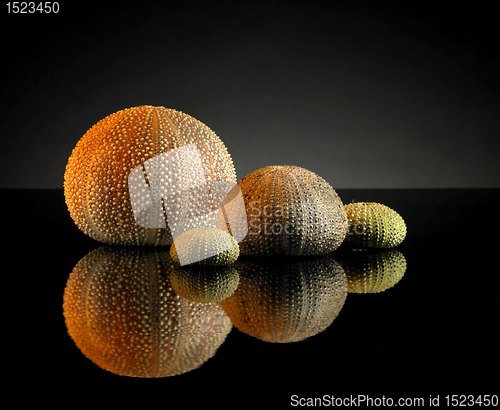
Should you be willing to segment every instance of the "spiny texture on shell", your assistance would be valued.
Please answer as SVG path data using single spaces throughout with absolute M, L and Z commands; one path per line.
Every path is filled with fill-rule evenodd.
M 170 278 L 173 289 L 181 296 L 191 301 L 199 303 L 212 303 L 221 301 L 231 296 L 238 287 L 239 279 L 239 275 L 236 269 L 231 266 L 205 267 L 191 266 L 186 266 L 174 269 L 171 274 Z
M 347 295 L 347 279 L 340 265 L 332 259 L 325 257 L 304 259 L 300 261 L 272 261 L 267 258 L 241 258 L 234 264 L 240 275 L 240 283 L 234 294 L 220 303 L 235 327 L 242 332 L 266 342 L 285 343 L 300 341 L 324 331 L 339 314 Z
M 232 328 L 231 322 L 218 304 L 201 304 L 190 302 L 179 296 L 171 287 L 169 275 L 174 266 L 168 252 L 136 247 L 108 251 L 103 247 L 91 252 L 78 262 L 69 277 L 64 294 L 63 309 L 68 333 L 84 355 L 101 368 L 119 375 L 144 378 L 174 376 L 196 369 L 214 355 Z
M 239 248 L 238 244 L 232 236 L 228 233 L 216 228 L 202 228 L 186 232 L 175 239 L 174 243 L 170 249 L 170 253 L 175 264 L 180 266 L 192 264 L 217 266 L 228 265 L 236 261 L 239 255 Z
M 295 166 L 269 166 L 253 172 L 239 182 L 245 203 L 249 228 L 248 234 L 240 243 L 240 252 L 244 255 L 271 255 L 275 254 L 292 255 L 315 255 L 326 254 L 336 249 L 344 240 L 348 227 L 346 214 L 342 201 L 332 187 L 323 179 L 311 171 Z
M 72 218 L 80 229 L 92 238 L 106 243 L 124 245 L 168 245 L 172 243 L 172 236 L 167 224 L 167 229 L 147 228 L 138 225 L 134 219 L 129 192 L 128 177 L 132 170 L 146 161 L 162 153 L 194 143 L 199 151 L 206 181 L 229 181 L 236 182 L 236 176 L 232 160 L 224 145 L 214 132 L 201 122 L 184 113 L 163 107 L 141 106 L 119 111 L 106 117 L 91 128 L 80 140 L 72 152 L 67 165 L 64 178 L 64 191 L 66 202 Z M 163 182 L 168 188 L 169 178 Z
M 407 265 L 404 255 L 399 251 L 395 249 L 390 249 L 385 251 L 356 251 L 350 252 L 347 258 L 338 260 L 345 272 L 347 277 L 349 293 L 377 293 L 382 292 L 396 285 L 403 277 L 406 271 Z
M 390 248 L 398 246 L 404 239 L 406 235 L 406 226 L 402 217 L 396 212 L 390 208 L 380 203 L 373 203 L 359 202 L 345 205 L 345 207 L 350 226 L 349 233 L 346 238 L 345 243 L 348 247 L 371 248 Z

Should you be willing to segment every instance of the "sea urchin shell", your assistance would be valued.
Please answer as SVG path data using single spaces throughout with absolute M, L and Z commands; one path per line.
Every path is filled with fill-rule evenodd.
M 162 107 L 140 106 L 119 111 L 106 117 L 95 125 L 81 138 L 69 158 L 64 177 L 64 195 L 71 217 L 82 231 L 94 239 L 107 243 L 122 245 L 169 245 L 174 241 L 169 227 L 140 225 L 135 218 L 129 190 L 129 176 L 133 170 L 138 170 L 146 188 L 155 183 L 165 189 L 171 189 L 175 193 L 203 185 L 209 189 L 211 183 L 217 181 L 229 181 L 236 184 L 236 176 L 232 160 L 224 145 L 214 132 L 201 122 L 186 114 Z M 165 173 L 161 162 L 155 171 L 161 181 L 148 180 L 145 163 L 163 154 L 192 144 L 198 157 L 199 169 L 190 180 L 191 186 L 174 186 L 175 176 Z M 166 218 L 159 198 L 152 198 L 156 201 L 150 205 L 158 210 L 164 225 Z M 184 161 L 184 167 L 175 171 L 182 176 L 191 172 L 192 164 L 188 161 Z M 196 208 L 196 201 L 192 201 L 190 208 Z M 204 196 L 212 199 L 211 191 Z M 212 204 L 215 211 L 218 205 Z
M 358 202 L 345 205 L 345 207 L 350 226 L 349 232 L 344 243 L 350 247 L 369 248 L 392 248 L 398 246 L 404 239 L 406 235 L 406 226 L 402 217 L 396 212 L 383 204 L 375 203 Z
M 248 235 L 240 243 L 240 253 L 246 255 L 322 255 L 335 250 L 344 240 L 348 227 L 346 214 L 342 201 L 332 187 L 323 179 L 311 171 L 295 166 L 269 166 L 253 172 L 239 182 L 245 204 L 249 229 Z
M 170 249 L 171 256 L 175 264 L 183 266 L 192 264 L 217 266 L 228 265 L 236 261 L 239 255 L 239 247 L 237 242 L 231 235 L 217 228 L 204 228 L 186 232 L 175 239 L 174 243 Z

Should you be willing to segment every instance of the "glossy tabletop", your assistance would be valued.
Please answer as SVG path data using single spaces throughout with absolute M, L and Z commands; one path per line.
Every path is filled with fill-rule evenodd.
M 497 260 L 500 227 L 496 215 L 500 198 L 499 189 L 458 189 L 358 190 L 338 189 L 344 203 L 361 201 L 382 203 L 397 211 L 407 223 L 407 237 L 394 251 L 400 275 L 391 282 L 380 283 L 384 278 L 356 276 L 351 266 L 362 266 L 367 255 L 341 248 L 326 257 L 305 259 L 257 260 L 240 257 L 235 266 L 238 275 L 232 296 L 212 308 L 189 306 L 192 323 L 195 314 L 210 315 L 193 328 L 202 333 L 184 337 L 182 343 L 174 344 L 180 363 L 172 364 L 172 369 L 184 369 L 182 374 L 157 378 L 120 376 L 100 367 L 83 354 L 69 335 L 63 312 L 63 298 L 71 275 L 100 266 L 123 263 L 116 252 L 89 238 L 75 226 L 65 205 L 62 190 L 0 190 L 4 232 L 2 240 L 5 303 L 4 330 L 5 351 L 15 356 L 14 366 L 6 365 L 11 377 L 26 384 L 28 390 L 37 385 L 45 385 L 40 400 L 46 400 L 71 390 L 89 402 L 102 393 L 104 403 L 116 404 L 116 397 L 175 400 L 190 405 L 212 405 L 224 408 L 249 404 L 283 409 L 316 397 L 324 405 L 336 398 L 367 396 L 376 399 L 422 398 L 427 403 L 438 395 L 443 406 L 447 395 L 498 395 L 498 381 L 491 377 L 500 364 L 498 349 L 499 271 Z M 220 323 L 217 331 L 209 332 L 215 313 Z M 170 286 L 169 272 L 155 286 Z M 375 265 L 385 267 L 384 256 L 377 255 Z M 133 319 L 122 318 L 123 322 L 133 327 Z M 127 347 L 114 346 L 118 353 Z M 260 333 L 258 326 L 268 327 Z

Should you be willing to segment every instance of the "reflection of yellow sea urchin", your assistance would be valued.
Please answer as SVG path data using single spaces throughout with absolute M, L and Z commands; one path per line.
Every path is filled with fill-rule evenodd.
M 351 247 L 370 248 L 391 248 L 399 245 L 404 239 L 406 235 L 406 226 L 402 217 L 396 212 L 383 204 L 375 203 L 358 202 L 345 205 L 345 207 L 350 226 L 349 232 L 345 240 L 345 244 Z
M 347 276 L 348 288 L 348 293 L 378 293 L 386 290 L 392 287 L 400 281 L 406 272 L 407 264 L 404 255 L 399 251 L 395 249 L 391 249 L 383 251 L 373 251 L 367 250 L 350 252 L 348 257 L 339 261 Z
M 346 213 L 341 200 L 333 188 L 323 179 L 311 171 L 295 166 L 268 166 L 253 172 L 239 181 L 246 208 L 249 231 L 246 237 L 240 243 L 240 252 L 244 255 L 322 255 L 335 250 L 343 241 L 348 228 Z
M 236 261 L 239 255 L 239 247 L 237 242 L 231 235 L 217 228 L 202 228 L 186 232 L 178 237 L 170 249 L 170 253 L 173 260 L 177 265 L 187 265 L 191 264 L 219 266 L 224 265 L 228 265 Z
M 206 181 L 229 181 L 236 182 L 236 176 L 232 160 L 224 145 L 214 132 L 201 122 L 186 114 L 162 107 L 140 106 L 119 111 L 106 117 L 88 130 L 75 147 L 68 161 L 64 178 L 64 195 L 71 217 L 82 231 L 94 239 L 107 243 L 123 245 L 168 245 L 172 243 L 172 238 L 169 228 L 163 229 L 141 227 L 135 222 L 129 194 L 128 177 L 133 169 L 148 160 L 162 153 L 194 143 L 199 152 Z
M 202 266 L 186 266 L 177 268 L 171 272 L 170 279 L 172 287 L 179 295 L 190 301 L 201 303 L 208 303 L 219 302 L 231 296 L 238 287 L 239 277 L 237 270 L 231 266 Z

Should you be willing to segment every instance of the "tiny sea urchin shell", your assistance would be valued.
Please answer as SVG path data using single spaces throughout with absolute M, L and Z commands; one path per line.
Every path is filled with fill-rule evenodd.
M 122 245 L 170 245 L 174 239 L 169 228 L 151 227 L 138 224 L 134 216 L 130 195 L 128 177 L 133 170 L 143 167 L 141 174 L 148 186 L 154 184 L 172 187 L 174 176 L 162 175 L 162 163 L 155 171 L 163 180 L 153 181 L 147 179 L 145 163 L 162 154 L 193 144 L 199 154 L 201 171 L 193 174 L 198 179 L 191 181 L 193 187 L 203 184 L 208 188 L 213 181 L 227 181 L 236 182 L 236 176 L 232 160 L 224 145 L 214 132 L 201 122 L 184 113 L 163 107 L 141 106 L 119 111 L 106 117 L 95 125 L 81 138 L 69 158 L 64 177 L 64 195 L 71 217 L 82 231 L 94 239 L 107 243 Z M 158 207 L 163 218 L 162 204 L 158 197 L 152 206 Z M 175 187 L 175 192 L 182 190 L 190 190 L 191 186 Z M 179 169 L 178 174 L 183 175 L 188 174 L 190 170 Z
M 335 250 L 344 240 L 348 227 L 346 213 L 342 202 L 333 188 L 323 179 L 311 171 L 295 166 L 269 166 L 253 172 L 239 182 L 246 208 L 249 231 L 247 236 L 240 243 L 240 253 L 246 255 L 322 255 Z
M 375 203 L 358 202 L 345 205 L 345 207 L 350 225 L 350 231 L 345 242 L 349 247 L 372 248 L 392 248 L 398 246 L 404 239 L 406 235 L 406 226 L 402 217 L 396 212 L 383 204 Z
M 217 228 L 204 228 L 186 232 L 175 239 L 174 243 L 169 250 L 174 263 L 182 266 L 194 264 L 201 265 L 210 265 L 215 266 L 228 265 L 236 261 L 239 255 L 239 245 L 231 235 Z

